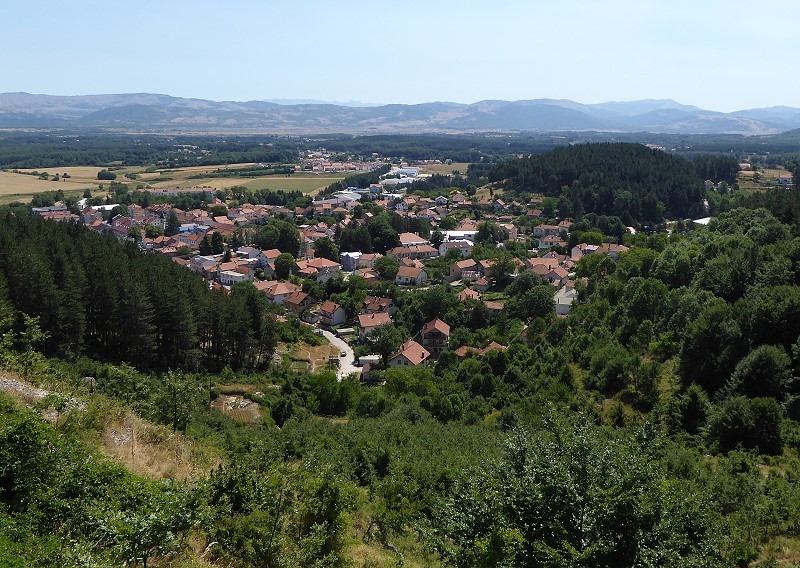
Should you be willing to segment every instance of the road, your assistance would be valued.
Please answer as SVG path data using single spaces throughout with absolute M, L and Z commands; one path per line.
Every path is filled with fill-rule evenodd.
M 354 365 L 354 353 L 350 346 L 344 341 L 332 333 L 326 330 L 320 330 L 325 338 L 341 352 L 342 350 L 347 354 L 343 357 L 339 357 L 340 365 L 337 376 L 340 381 L 344 378 L 353 373 L 361 374 L 361 369 Z

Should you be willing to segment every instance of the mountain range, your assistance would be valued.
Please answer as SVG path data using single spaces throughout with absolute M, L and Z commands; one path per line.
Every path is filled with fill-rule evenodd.
M 497 132 L 536 132 L 581 131 L 764 135 L 800 128 L 800 109 L 781 106 L 722 113 L 681 104 L 668 99 L 583 104 L 568 100 L 542 99 L 514 101 L 486 100 L 471 104 L 436 102 L 409 105 L 401 104 L 376 105 L 343 103 L 338 104 L 299 101 L 295 104 L 265 101 L 223 102 L 146 93 L 67 96 L 20 93 L 0 93 L 0 128 L 99 128 L 143 132 L 241 132 L 291 134 L 351 133 L 355 134 Z

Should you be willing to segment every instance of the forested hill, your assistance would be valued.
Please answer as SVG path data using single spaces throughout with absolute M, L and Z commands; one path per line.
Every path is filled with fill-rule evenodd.
M 128 362 L 140 369 L 197 369 L 219 370 L 228 365 L 234 368 L 258 366 L 260 361 L 268 360 L 274 345 L 274 320 L 267 314 L 266 298 L 251 285 L 239 286 L 229 295 L 208 289 L 201 279 L 159 253 L 142 253 L 134 243 L 121 244 L 112 236 L 99 236 L 78 225 L 45 221 L 33 216 L 19 215 L 0 211 L 0 331 L 11 319 L 11 327 L 25 343 L 26 317 L 36 318 L 44 337 L 30 345 L 17 345 L 20 349 L 37 348 L 47 355 L 71 359 L 81 356 L 112 362 Z
M 559 198 L 558 209 L 560 216 L 578 218 L 587 213 L 618 216 L 626 225 L 661 222 L 665 218 L 695 218 L 704 216 L 706 212 L 703 203 L 705 193 L 703 179 L 690 162 L 662 151 L 631 143 L 577 145 L 556 149 L 547 153 L 510 160 L 499 164 L 490 171 L 489 180 L 524 198 L 534 193 Z

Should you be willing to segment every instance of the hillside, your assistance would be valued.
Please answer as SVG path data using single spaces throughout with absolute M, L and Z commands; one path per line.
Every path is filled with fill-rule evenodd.
M 503 186 L 509 194 L 525 201 L 532 194 L 539 194 L 558 199 L 559 217 L 579 217 L 586 213 L 618 216 L 627 226 L 661 222 L 665 216 L 672 218 L 700 217 L 705 214 L 702 202 L 705 197 L 703 179 L 688 161 L 662 151 L 635 144 L 585 144 L 556 149 L 543 154 L 508 160 L 495 166 L 489 174 L 489 180 Z
M 654 100 L 584 104 L 566 100 L 544 99 L 513 101 L 488 100 L 470 104 L 434 102 L 411 105 L 348 106 L 316 103 L 284 104 L 263 101 L 225 102 L 181 98 L 155 94 L 118 94 L 64 97 L 23 93 L 2 93 L 0 97 L 0 128 L 98 128 L 144 132 L 246 132 L 296 134 L 348 133 L 364 134 L 403 133 L 562 131 L 643 132 L 685 134 L 729 134 L 760 135 L 773 134 L 800 126 L 800 110 L 786 107 L 746 110 L 730 113 L 714 112 L 666 100 Z

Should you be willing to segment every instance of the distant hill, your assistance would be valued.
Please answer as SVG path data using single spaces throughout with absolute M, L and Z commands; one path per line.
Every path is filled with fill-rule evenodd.
M 703 180 L 692 163 L 674 155 L 638 144 L 624 143 L 606 144 L 582 144 L 558 148 L 546 153 L 508 160 L 495 165 L 488 174 L 489 180 L 505 186 L 506 194 L 525 201 L 534 193 L 559 199 L 560 216 L 579 218 L 588 213 L 619 217 L 625 225 L 637 225 L 662 222 L 665 216 L 669 218 L 701 217 L 705 212 L 702 202 L 705 196 Z
M 226 131 L 299 134 L 351 133 L 356 134 L 427 133 L 568 131 L 644 132 L 686 134 L 729 134 L 758 135 L 773 134 L 800 127 L 800 109 L 785 107 L 743 110 L 731 113 L 721 113 L 680 104 L 668 99 L 602 103 L 587 105 L 568 100 L 542 99 L 515 101 L 488 100 L 470 104 L 435 102 L 411 105 L 394 104 L 378 105 L 351 103 L 338 104 L 297 101 L 213 101 L 144 93 L 73 96 L 36 95 L 25 93 L 1 93 L 0 98 L 0 128 L 74 128 L 90 127 L 157 132 L 222 132 Z

